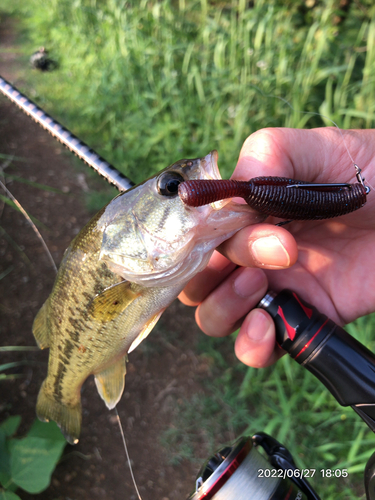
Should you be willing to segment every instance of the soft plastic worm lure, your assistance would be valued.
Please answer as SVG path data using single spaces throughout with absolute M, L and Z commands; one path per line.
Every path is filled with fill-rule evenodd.
M 331 218 L 343 215 L 361 208 L 366 202 L 366 198 L 371 188 L 365 185 L 358 166 L 354 164 L 358 183 L 351 184 L 317 184 L 281 177 L 257 177 L 247 181 L 225 180 L 197 180 L 187 181 L 179 184 L 178 188 L 180 199 L 188 206 L 197 207 L 227 198 L 242 197 L 250 207 L 265 215 L 291 220 L 317 220 Z

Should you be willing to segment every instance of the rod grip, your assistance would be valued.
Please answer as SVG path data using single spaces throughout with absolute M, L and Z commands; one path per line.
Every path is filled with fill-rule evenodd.
M 267 294 L 259 305 L 271 315 L 275 322 L 277 343 L 291 355 L 294 359 L 317 377 L 327 388 L 342 406 L 351 406 L 371 428 L 375 432 L 375 355 L 343 329 L 321 313 L 313 306 L 302 300 L 296 293 L 289 290 L 284 290 L 278 294 Z

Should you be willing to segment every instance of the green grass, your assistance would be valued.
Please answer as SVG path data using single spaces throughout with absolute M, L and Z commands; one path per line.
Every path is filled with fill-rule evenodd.
M 310 9 L 303 7 L 305 2 L 257 1 L 252 9 L 242 0 L 230 2 L 184 1 L 135 2 L 88 0 L 75 0 L 73 9 L 71 0 L 51 1 L 47 7 L 39 0 L 25 2 L 5 0 L 8 10 L 24 14 L 25 42 L 22 46 L 26 65 L 28 56 L 39 46 L 45 45 L 60 65 L 60 70 L 46 74 L 30 72 L 25 90 L 41 105 L 94 147 L 133 180 L 139 181 L 181 157 L 197 157 L 215 148 L 219 150 L 221 169 L 226 177 L 232 172 L 242 143 L 249 134 L 264 126 L 320 126 L 332 122 L 313 113 L 321 112 L 342 127 L 369 127 L 374 125 L 374 91 L 375 53 L 373 42 L 375 30 L 374 11 L 370 1 L 361 2 L 361 9 L 353 3 L 350 15 L 342 24 L 334 24 L 337 1 L 326 1 Z
M 139 181 L 180 158 L 204 155 L 210 150 L 219 149 L 221 174 L 227 178 L 234 169 L 240 148 L 247 136 L 258 129 L 269 126 L 309 127 L 331 125 L 333 120 L 342 128 L 367 128 L 375 126 L 375 8 L 370 0 L 352 2 L 348 18 L 336 24 L 337 0 L 326 0 L 309 9 L 304 1 L 256 0 L 250 9 L 247 1 L 170 0 L 150 1 L 94 0 L 51 0 L 47 5 L 40 0 L 3 0 L 2 9 L 20 19 L 23 33 L 20 49 L 26 67 L 31 53 L 43 44 L 59 63 L 59 70 L 42 74 L 30 70 L 24 80 L 24 92 L 133 180 Z M 301 468 L 349 468 L 349 480 L 320 479 L 317 474 L 312 482 L 325 500 L 359 498 L 363 491 L 362 478 L 365 462 L 375 448 L 375 437 L 350 409 L 341 408 L 323 386 L 308 372 L 286 357 L 270 368 L 259 370 L 247 368 L 232 358 L 232 344 L 227 340 L 204 339 L 200 350 L 211 368 L 204 394 L 197 394 L 191 401 L 177 402 L 175 426 L 163 436 L 162 443 L 170 448 L 174 464 L 192 456 L 203 460 L 219 445 L 237 435 L 262 430 L 271 434 L 290 448 Z M 373 349 L 374 317 L 359 320 L 347 328 Z
M 28 365 L 33 365 L 35 362 L 28 360 L 19 361 L 4 363 L 0 363 L 0 383 L 4 383 L 4 381 L 13 379 L 18 378 L 22 375 L 16 374 L 2 373 L 8 371 L 6 370 L 11 370 L 18 367 Z M 34 351 L 38 349 L 38 347 L 27 346 L 0 346 L 0 352 L 7 352 L 11 351 L 13 352 L 28 351 L 26 352 Z M 0 281 L 7 273 L 5 272 L 0 275 Z

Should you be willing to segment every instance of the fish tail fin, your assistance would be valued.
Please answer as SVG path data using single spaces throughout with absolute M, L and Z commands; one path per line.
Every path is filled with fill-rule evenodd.
M 81 425 L 81 405 L 80 401 L 74 406 L 69 406 L 59 401 L 56 401 L 54 397 L 49 394 L 46 388 L 46 381 L 44 381 L 42 385 L 38 396 L 36 408 L 37 417 L 42 421 L 48 421 L 52 420 L 56 422 L 67 441 L 71 444 L 77 444 L 80 433 Z

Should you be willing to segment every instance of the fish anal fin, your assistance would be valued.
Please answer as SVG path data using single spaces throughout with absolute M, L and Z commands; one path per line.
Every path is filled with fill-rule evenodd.
M 99 394 L 109 409 L 113 409 L 117 404 L 121 397 L 125 386 L 126 360 L 124 356 L 123 356 L 106 369 L 95 375 L 95 381 Z
M 69 406 L 60 401 L 56 401 L 54 397 L 49 394 L 46 388 L 46 381 L 44 381 L 42 385 L 37 399 L 36 412 L 40 421 L 48 421 L 52 420 L 56 422 L 67 441 L 71 444 L 77 444 L 79 439 L 81 424 L 81 404 L 79 400 L 74 406 Z
M 113 320 L 125 310 L 140 294 L 135 292 L 131 289 L 131 283 L 128 281 L 123 281 L 106 289 L 95 297 L 91 303 L 91 313 L 95 320 L 107 322 Z
M 132 352 L 149 334 L 152 330 L 162 314 L 163 313 L 165 309 L 162 309 L 162 310 L 155 314 L 146 324 L 144 328 L 133 342 L 130 347 L 128 351 L 128 353 Z
M 32 330 L 34 336 L 39 347 L 42 349 L 49 347 L 50 341 L 49 337 L 49 333 L 47 325 L 48 303 L 48 298 L 37 314 L 35 318 L 33 323 Z

